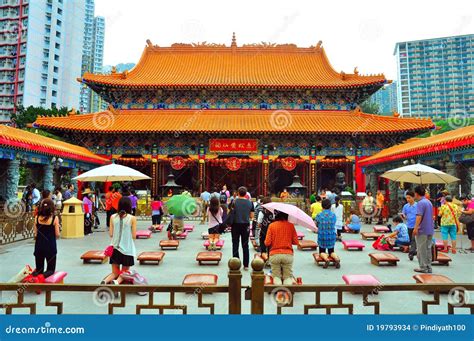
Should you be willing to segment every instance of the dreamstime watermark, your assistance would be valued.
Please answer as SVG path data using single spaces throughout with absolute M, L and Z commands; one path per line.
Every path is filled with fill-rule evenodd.
M 185 40 L 192 41 L 197 41 L 203 37 L 205 36 L 205 28 L 203 24 L 200 20 L 196 19 L 187 19 L 181 26 L 181 32 Z
M 194 114 L 185 121 L 183 125 L 176 130 L 174 132 L 174 137 L 177 138 L 182 134 L 180 133 L 187 131 L 189 128 L 197 119 L 197 118 L 205 111 L 201 109 L 194 112 Z
M 470 296 L 468 291 L 463 287 L 454 287 L 449 291 L 448 296 L 448 303 L 452 305 L 453 306 L 460 307 L 466 305 L 470 303 Z
M 108 305 L 113 302 L 115 298 L 115 294 L 114 291 L 107 287 L 98 287 L 93 293 L 92 299 L 94 304 L 99 307 L 103 307 Z
M 272 290 L 270 295 L 272 304 L 273 304 L 278 307 L 282 307 L 291 305 L 293 300 L 293 293 L 286 287 L 278 286 L 280 287 L 277 287 Z
M 450 128 L 455 129 L 461 128 L 470 125 L 471 117 L 472 116 L 462 110 L 458 110 L 460 111 L 452 111 L 449 115 L 447 119 L 447 122 Z
M 286 110 L 277 110 L 273 112 L 272 113 L 270 117 L 270 124 L 274 129 L 279 130 L 283 130 L 291 126 L 293 121 L 293 118 L 291 113 Z
M 26 212 L 26 205 L 21 199 L 13 198 L 15 199 L 10 199 L 5 202 L 4 208 L 4 212 L 7 217 L 12 218 L 18 218 L 25 214 Z
M 95 128 L 99 130 L 105 130 L 110 128 L 115 122 L 115 116 L 112 112 L 108 111 L 104 111 L 104 112 L 95 113 L 92 119 L 92 123 Z

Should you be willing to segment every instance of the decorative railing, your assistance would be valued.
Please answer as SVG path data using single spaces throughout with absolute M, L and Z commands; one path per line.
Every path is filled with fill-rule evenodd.
M 392 284 L 366 285 L 298 285 L 286 286 L 264 285 L 265 276 L 263 270 L 264 264 L 262 260 L 256 258 L 252 263 L 252 286 L 246 294 L 246 298 L 251 300 L 251 314 L 263 314 L 265 310 L 265 296 L 273 302 L 272 306 L 276 306 L 276 314 L 282 314 L 283 310 L 294 307 L 294 294 L 299 293 L 308 293 L 314 295 L 314 302 L 309 303 L 306 299 L 303 308 L 304 315 L 321 308 L 327 314 L 331 314 L 336 309 L 345 309 L 348 314 L 354 314 L 354 303 L 344 301 L 347 295 L 360 295 L 362 307 L 373 306 L 373 314 L 380 314 L 382 302 L 373 297 L 384 292 L 396 292 L 401 296 L 397 303 L 401 304 L 406 298 L 402 295 L 411 292 L 426 292 L 432 295 L 433 300 L 421 300 L 421 313 L 429 314 L 429 306 L 439 306 L 441 302 L 441 295 L 447 294 L 447 314 L 454 314 L 455 309 L 469 309 L 471 314 L 474 314 L 474 305 L 469 300 L 469 292 L 474 292 L 474 283 L 432 284 Z M 336 302 L 324 303 L 321 296 L 325 293 L 337 293 Z M 412 307 L 417 302 L 411 301 L 409 303 Z
M 392 284 L 366 285 L 298 285 L 286 286 L 264 285 L 263 261 L 256 259 L 252 262 L 251 286 L 241 286 L 241 261 L 233 257 L 228 264 L 229 268 L 227 285 L 124 285 L 53 284 L 0 283 L 0 308 L 4 309 L 7 315 L 22 309 L 28 309 L 30 314 L 37 314 L 40 297 L 33 293 L 44 293 L 44 307 L 54 307 L 57 315 L 65 313 L 65 303 L 72 303 L 59 301 L 57 297 L 60 293 L 68 293 L 67 298 L 85 293 L 92 294 L 94 302 L 101 307 L 107 307 L 107 314 L 124 313 L 119 308 L 133 307 L 136 314 L 153 311 L 163 314 L 167 311 L 177 311 L 187 315 L 192 301 L 197 301 L 197 309 L 207 314 L 216 314 L 216 303 L 226 308 L 218 312 L 233 314 L 242 314 L 242 291 L 245 290 L 245 298 L 250 301 L 250 309 L 244 309 L 253 314 L 275 313 L 280 314 L 284 312 L 295 313 L 291 308 L 298 308 L 304 314 L 309 314 L 319 310 L 326 314 L 331 314 L 337 311 L 352 314 L 361 307 L 373 307 L 367 313 L 380 314 L 382 304 L 390 304 L 382 300 L 383 293 L 396 292 L 399 297 L 395 305 L 407 300 L 406 293 L 418 293 L 421 304 L 419 313 L 430 314 L 430 307 L 437 307 L 436 313 L 440 313 L 439 308 L 446 307 L 445 313 L 452 314 L 468 309 L 470 314 L 474 314 L 474 304 L 469 302 L 469 292 L 474 292 L 474 284 L 463 283 L 441 284 Z M 145 297 L 138 303 L 130 297 L 139 293 Z M 406 303 L 412 308 L 417 304 L 415 300 L 410 300 Z M 306 295 L 304 299 L 294 300 L 295 295 Z M 431 299 L 423 299 L 423 295 L 431 295 Z M 91 305 L 85 303 L 83 308 L 87 309 Z M 397 313 L 407 313 L 403 309 Z M 56 293 L 56 299 L 52 298 Z
M 17 204 L 19 205 L 11 205 L 7 207 L 3 205 L 0 205 L 0 245 L 8 244 L 13 242 L 32 238 L 34 234 L 34 218 L 32 212 L 24 212 L 24 206 Z

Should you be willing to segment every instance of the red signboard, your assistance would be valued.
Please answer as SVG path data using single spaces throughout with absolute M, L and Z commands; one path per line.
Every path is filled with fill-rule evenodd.
M 180 170 L 185 167 L 185 161 L 183 157 L 179 156 L 175 156 L 170 160 L 170 164 L 172 168 L 176 170 Z
M 210 144 L 209 151 L 212 152 L 238 153 L 253 153 L 257 152 L 258 144 L 257 139 L 210 139 L 209 144 Z
M 239 158 L 233 157 L 231 157 L 226 160 L 226 166 L 229 170 L 233 171 L 237 171 L 241 166 L 241 161 Z
M 282 168 L 288 171 L 291 171 L 295 169 L 296 167 L 296 160 L 292 157 L 287 157 L 282 159 L 281 160 Z

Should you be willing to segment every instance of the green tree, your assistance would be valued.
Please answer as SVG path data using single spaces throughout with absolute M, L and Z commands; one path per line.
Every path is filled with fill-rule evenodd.
M 417 137 L 427 137 L 444 133 L 453 130 L 467 126 L 474 125 L 474 118 L 464 117 L 455 117 L 445 120 L 433 120 L 436 126 L 436 129 L 422 134 Z
M 28 106 L 30 107 L 25 108 L 22 106 L 18 106 L 16 113 L 11 114 L 11 118 L 18 128 L 23 129 L 27 128 L 28 124 L 35 122 L 38 116 L 66 116 L 70 110 L 66 107 L 48 109 L 40 107 Z
M 362 112 L 372 114 L 380 114 L 380 109 L 377 103 L 367 100 L 360 105 Z

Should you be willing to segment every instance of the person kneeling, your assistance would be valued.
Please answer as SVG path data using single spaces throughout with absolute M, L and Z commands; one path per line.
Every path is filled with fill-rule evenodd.
M 331 203 L 329 199 L 324 199 L 322 202 L 323 211 L 317 215 L 316 220 L 318 228 L 318 242 L 320 250 L 320 256 L 325 262 L 323 268 L 327 268 L 330 262 L 330 258 L 332 258 L 335 264 L 336 268 L 340 268 L 340 259 L 334 251 L 336 240 L 336 230 L 335 226 L 337 219 L 336 215 L 331 210 Z
M 395 226 L 394 231 L 390 234 L 386 236 L 387 239 L 392 247 L 394 246 L 397 247 L 406 247 L 410 245 L 410 240 L 408 232 L 408 229 L 405 223 L 403 223 L 403 219 L 399 216 L 397 216 L 393 218 L 393 222 Z
M 295 227 L 292 223 L 288 222 L 288 215 L 282 212 L 274 211 L 275 215 L 274 222 L 269 225 L 265 240 L 265 245 L 270 248 L 270 258 L 273 281 L 274 285 L 291 285 L 295 283 L 292 270 L 293 262 L 293 249 L 292 245 L 299 245 L 299 241 L 297 235 Z

